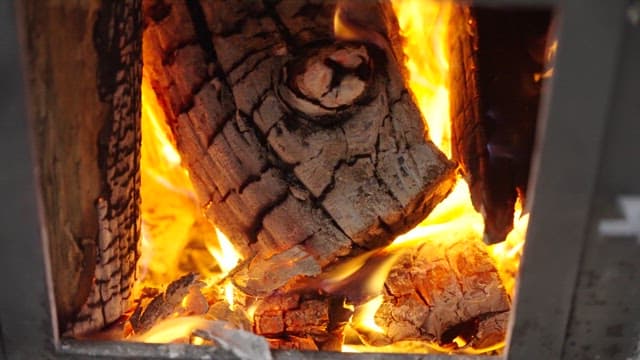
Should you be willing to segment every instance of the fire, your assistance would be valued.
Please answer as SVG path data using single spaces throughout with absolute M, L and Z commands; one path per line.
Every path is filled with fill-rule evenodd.
M 408 72 L 407 83 L 428 126 L 430 139 L 449 157 L 451 157 L 451 127 L 449 111 L 449 62 L 447 57 L 448 51 L 448 25 L 453 3 L 444 1 L 404 0 L 392 0 L 392 7 L 397 17 L 403 41 L 403 50 L 406 56 L 405 66 Z M 451 194 L 433 210 L 429 217 L 411 231 L 398 237 L 386 250 L 391 251 L 404 248 L 426 241 L 445 242 L 449 239 L 456 239 L 463 236 L 481 244 L 483 235 L 483 218 L 472 206 L 469 189 L 463 179 L 459 178 Z M 513 297 L 514 286 L 528 221 L 528 215 L 522 215 L 522 206 L 518 202 L 515 215 L 514 228 L 504 242 L 487 248 L 487 251 L 495 263 L 506 291 Z M 375 322 L 374 316 L 383 299 L 378 297 L 357 308 L 353 320 L 354 326 L 379 333 L 382 329 Z M 378 351 L 377 348 L 345 344 L 342 351 Z M 463 353 L 485 353 L 504 346 L 500 344 L 489 349 L 462 349 Z M 394 350 L 403 350 L 402 346 L 393 346 Z M 447 352 L 447 348 L 435 350 Z M 438 347 L 432 343 L 430 347 Z
M 189 271 L 199 272 L 204 278 L 204 282 L 211 286 L 216 286 L 242 259 L 225 235 L 218 229 L 212 226 L 204 216 L 197 201 L 194 188 L 176 147 L 162 109 L 151 86 L 148 74 L 144 73 L 142 87 L 142 120 L 141 189 L 142 201 L 141 212 L 142 222 L 141 257 L 138 263 L 138 279 L 135 293 L 139 294 L 144 287 L 162 287 Z M 230 282 L 225 282 L 221 291 L 229 305 L 233 306 L 233 287 Z M 203 251 L 189 249 L 199 247 L 207 250 Z M 192 260 L 187 264 L 183 263 L 185 258 Z
M 375 322 L 374 317 L 376 312 L 381 305 L 383 301 L 383 296 L 379 295 L 374 298 L 363 305 L 359 306 L 353 318 L 353 323 L 358 325 L 361 328 L 367 331 L 378 333 L 384 333 L 384 330 Z
M 428 126 L 430 138 L 447 156 L 451 157 L 451 120 L 449 114 L 449 80 L 448 42 L 448 26 L 453 4 L 447 1 L 393 0 L 392 5 L 398 19 L 401 34 L 404 38 L 403 50 L 407 59 L 405 65 L 409 73 L 408 85 L 414 96 Z M 406 242 L 451 237 L 451 233 L 462 232 L 470 234 L 478 241 L 482 240 L 483 222 L 482 216 L 475 211 L 471 203 L 469 189 L 463 179 L 459 178 L 451 194 L 433 210 L 427 219 L 410 232 L 397 238 L 392 246 L 398 246 Z M 529 215 L 522 215 L 522 205 L 518 201 L 514 218 L 514 228 L 503 243 L 488 247 L 487 250 L 494 260 L 509 294 L 513 296 L 513 284 L 525 235 Z
M 448 76 L 449 64 L 447 56 L 447 37 L 448 25 L 452 4 L 444 1 L 404 0 L 393 0 L 392 5 L 397 17 L 400 28 L 400 32 L 404 39 L 403 49 L 407 58 L 405 65 L 409 73 L 408 84 L 415 97 L 418 106 L 429 126 L 429 135 L 431 139 L 447 156 L 451 158 L 451 136 L 449 118 L 449 91 Z
M 148 343 L 160 343 L 183 342 L 188 342 L 191 335 L 194 330 L 203 327 L 203 324 L 206 324 L 207 320 L 197 316 L 190 316 L 164 320 L 155 325 L 152 329 L 138 336 L 132 338 L 131 340 Z
M 211 244 L 207 244 L 207 249 L 216 260 L 222 271 L 221 275 L 225 276 L 238 264 L 241 259 L 238 252 L 235 249 L 232 244 L 228 239 L 226 235 L 217 228 L 215 230 L 218 239 L 219 249 Z M 231 309 L 234 305 L 234 288 L 232 282 L 227 282 L 224 286 L 224 296 Z
M 145 286 L 162 287 L 189 271 L 196 271 L 202 275 L 206 284 L 225 299 L 232 311 L 235 305 L 234 286 L 226 277 L 242 259 L 224 234 L 208 222 L 203 215 L 188 174 L 184 167 L 149 79 L 148 74 L 144 73 L 142 88 L 142 151 L 141 164 L 142 222 L 141 257 L 138 270 L 137 295 Z M 375 315 L 383 300 L 382 291 L 386 277 L 400 253 L 424 241 L 440 242 L 463 237 L 482 243 L 483 231 L 483 218 L 473 209 L 467 184 L 460 177 L 451 194 L 435 208 L 428 218 L 410 232 L 398 237 L 390 246 L 354 258 L 318 279 L 318 287 L 329 293 L 356 285 L 361 293 L 362 304 L 345 304 L 346 308 L 355 309 L 350 325 L 374 333 L 384 333 L 383 329 L 375 321 Z M 449 110 L 449 71 L 447 34 L 452 3 L 433 0 L 393 0 L 392 6 L 398 20 L 402 37 L 408 75 L 407 83 L 428 126 L 430 138 L 447 156 L 451 157 L 451 128 Z M 503 243 L 486 248 L 499 272 L 506 290 L 512 296 L 528 220 L 520 204 L 515 215 L 514 229 Z M 146 334 L 133 339 L 148 342 L 171 342 L 187 338 L 202 320 L 201 316 L 166 319 Z M 353 344 L 344 344 L 342 351 L 379 351 L 382 349 Z M 337 21 L 336 28 L 345 36 L 352 34 Z M 256 307 L 252 304 L 244 310 L 251 320 Z M 492 349 L 463 349 L 469 354 L 496 350 Z M 190 251 L 194 242 L 207 251 Z M 426 344 L 431 350 L 448 351 L 433 344 Z M 406 352 L 410 350 L 399 345 L 393 350 Z M 190 258 L 189 265 L 182 262 L 183 258 Z
M 142 219 L 141 257 L 138 263 L 138 272 L 140 280 L 137 284 L 139 288 L 143 286 L 158 286 L 172 281 L 176 276 L 181 250 L 186 246 L 190 230 L 196 221 L 197 205 L 195 201 L 194 190 L 189 181 L 188 174 L 181 165 L 181 157 L 173 145 L 163 112 L 159 105 L 149 82 L 146 78 L 142 85 L 142 117 L 141 121 L 142 133 L 141 168 L 141 196 L 143 200 L 141 205 Z

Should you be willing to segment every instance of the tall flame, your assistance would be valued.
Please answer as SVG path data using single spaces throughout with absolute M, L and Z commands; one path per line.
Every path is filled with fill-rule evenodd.
M 194 192 L 186 172 L 181 165 L 181 158 L 174 146 L 162 110 L 146 76 L 142 86 L 142 116 L 141 120 L 142 134 L 141 161 L 141 195 L 142 199 L 141 210 L 142 224 L 141 257 L 138 263 L 140 278 L 138 285 L 158 286 L 168 283 L 176 278 L 180 254 L 188 241 L 190 230 L 196 221 L 197 205 L 195 201 Z
M 403 49 L 407 58 L 405 65 L 409 73 L 408 84 L 415 97 L 418 106 L 429 126 L 429 135 L 434 144 L 449 157 L 451 157 L 451 135 L 449 117 L 449 83 L 448 79 L 449 67 L 447 42 L 448 24 L 453 4 L 443 1 L 404 0 L 393 0 L 392 5 L 398 20 L 401 35 L 404 39 Z
M 136 285 L 136 293 L 146 286 L 155 287 L 162 287 L 189 271 L 195 271 L 204 276 L 205 283 L 216 284 L 232 270 L 240 260 L 240 256 L 228 239 L 220 230 L 212 226 L 204 216 L 197 201 L 194 188 L 184 167 L 162 109 L 152 87 L 147 73 L 143 73 L 142 94 L 142 118 L 141 191 L 142 201 L 141 212 L 142 222 L 141 257 L 138 263 L 139 280 Z M 229 305 L 233 306 L 233 289 L 231 283 L 226 283 L 222 290 Z M 185 259 L 190 260 L 185 265 Z
M 453 6 L 453 2 L 432 0 L 392 0 L 392 6 L 397 17 L 403 41 L 403 50 L 406 56 L 406 67 L 409 73 L 408 85 L 414 96 L 428 126 L 430 138 L 447 156 L 451 158 L 451 121 L 449 111 L 449 66 L 448 51 L 449 45 L 448 27 Z M 434 210 L 424 222 L 410 232 L 397 238 L 393 246 L 404 242 L 451 236 L 451 231 L 459 232 L 465 229 L 477 240 L 482 239 L 483 219 L 474 209 L 471 203 L 469 189 L 463 179 L 459 178 L 452 193 L 440 204 Z M 508 294 L 513 295 L 513 289 L 529 215 L 522 216 L 522 206 L 518 201 L 514 218 L 514 228 L 503 243 L 486 248 L 496 264 Z

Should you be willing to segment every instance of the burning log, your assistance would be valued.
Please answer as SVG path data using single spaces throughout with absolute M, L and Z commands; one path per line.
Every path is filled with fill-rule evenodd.
M 523 201 L 526 192 L 535 130 L 541 83 L 536 74 L 542 73 L 544 62 L 544 45 L 549 22 L 549 13 L 542 11 L 525 19 L 509 11 L 473 11 L 467 6 L 455 6 L 451 21 L 451 98 L 453 158 L 460 162 L 466 179 L 469 184 L 474 207 L 483 214 L 485 225 L 485 241 L 490 244 L 502 242 L 513 227 L 514 207 L 519 196 Z
M 47 229 L 56 307 L 60 329 L 76 335 L 100 329 L 118 319 L 129 307 L 137 255 L 137 243 L 139 236 L 139 202 L 140 100 L 142 20 L 140 0 L 113 1 L 94 1 L 76 2 L 44 1 L 27 1 L 22 4 L 22 15 L 25 28 L 29 82 L 39 177 Z
M 277 281 L 253 290 L 267 293 L 299 275 L 313 276 L 337 259 L 364 248 L 374 248 L 389 243 L 394 236 L 413 227 L 449 192 L 454 180 L 455 167 L 425 136 L 425 125 L 404 84 L 399 65 L 389 47 L 379 48 L 375 42 L 337 41 L 333 33 L 334 4 L 330 2 L 284 1 L 280 2 L 166 1 L 149 1 L 144 4 L 146 27 L 144 34 L 145 69 L 166 112 L 179 149 L 207 216 L 226 234 L 245 258 L 252 258 L 245 265 L 257 285 L 266 276 Z M 283 254 L 305 260 L 303 266 L 290 260 L 288 266 L 274 266 L 288 261 L 275 257 Z M 389 39 L 381 28 L 380 38 Z M 373 17 L 386 15 L 373 12 Z
M 510 305 L 509 299 L 501 283 L 498 273 L 481 244 L 463 239 L 453 242 L 426 242 L 410 253 L 405 253 L 393 267 L 385 283 L 385 289 L 382 303 L 375 315 L 375 321 L 381 328 L 381 333 L 361 328 L 357 328 L 366 342 L 379 346 L 406 340 L 424 340 L 437 343 L 443 346 L 451 346 L 455 338 L 460 337 L 472 348 L 485 348 L 499 343 L 504 340 Z

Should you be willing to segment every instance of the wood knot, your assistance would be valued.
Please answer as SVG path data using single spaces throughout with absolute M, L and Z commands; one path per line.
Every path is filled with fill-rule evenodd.
M 331 124 L 345 117 L 347 111 L 353 112 L 354 105 L 365 104 L 371 100 L 373 93 L 371 84 L 374 71 L 373 63 L 365 44 L 347 43 L 316 49 L 290 62 L 284 67 L 278 93 L 282 101 L 311 121 L 325 125 Z

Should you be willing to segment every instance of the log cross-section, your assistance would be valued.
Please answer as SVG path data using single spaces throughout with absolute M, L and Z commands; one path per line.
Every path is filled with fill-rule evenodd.
M 392 47 L 369 42 L 336 40 L 333 29 L 336 4 L 330 1 L 187 1 L 145 0 L 144 68 L 163 106 L 181 154 L 207 216 L 226 233 L 245 258 L 251 258 L 237 282 L 260 284 L 261 291 L 268 293 L 298 275 L 315 276 L 323 267 L 356 250 L 382 246 L 423 219 L 449 191 L 453 183 L 455 166 L 428 140 L 424 122 L 405 85 Z M 371 14 L 372 18 L 388 19 L 390 14 L 381 14 L 383 7 L 371 7 L 381 12 Z M 382 33 L 375 39 L 389 39 L 388 34 Z M 287 262 L 287 257 L 299 260 Z

